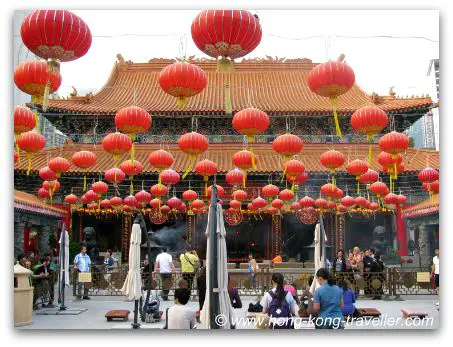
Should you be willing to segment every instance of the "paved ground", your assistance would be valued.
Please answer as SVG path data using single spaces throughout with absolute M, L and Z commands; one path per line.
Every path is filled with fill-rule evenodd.
M 22 330 L 39 329 L 131 329 L 131 323 L 133 319 L 133 302 L 126 302 L 123 297 L 94 297 L 90 300 L 73 300 L 71 289 L 67 289 L 66 304 L 70 309 L 82 308 L 86 310 L 78 315 L 39 315 L 49 309 L 35 310 L 33 314 L 33 325 L 17 328 Z M 372 320 L 361 320 L 347 325 L 344 329 L 438 329 L 440 325 L 440 315 L 434 303 L 435 299 L 433 296 L 403 297 L 404 301 L 388 301 L 359 299 L 356 307 L 375 307 L 382 313 L 381 319 Z M 106 322 L 105 313 L 112 309 L 126 309 L 131 311 L 128 322 Z M 430 319 L 423 321 L 418 320 L 412 321 L 407 321 L 402 318 L 401 308 L 425 311 Z M 244 317 L 250 302 L 256 302 L 257 297 L 253 296 L 242 297 L 243 309 L 235 309 L 236 318 Z M 141 329 L 162 329 L 164 321 L 156 323 L 141 323 Z M 306 323 L 296 323 L 296 328 L 303 329 L 313 329 Z M 166 308 L 172 305 L 172 301 L 161 302 L 161 310 L 165 312 Z M 256 329 L 253 323 L 247 326 L 241 322 L 239 329 Z M 187 304 L 195 310 L 198 310 L 198 301 L 193 300 Z

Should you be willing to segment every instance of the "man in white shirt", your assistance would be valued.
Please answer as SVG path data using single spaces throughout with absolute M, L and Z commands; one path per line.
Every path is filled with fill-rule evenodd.
M 175 305 L 170 308 L 166 310 L 166 321 L 167 329 L 186 329 L 184 330 L 195 329 L 196 319 L 195 311 L 186 306 L 186 305 L 190 298 L 190 290 L 186 288 L 177 288 L 175 291 Z
M 166 287 L 168 288 L 168 283 L 172 277 L 172 273 L 176 271 L 172 260 L 172 256 L 167 253 L 167 248 L 163 247 L 161 252 L 156 258 L 153 275 L 155 273 L 160 273 L 163 288 Z M 162 300 L 167 301 L 168 299 L 169 289 L 162 290 Z
M 437 290 L 438 299 L 436 303 L 437 306 L 439 306 L 440 296 L 439 277 L 439 267 L 440 263 L 439 254 L 439 248 L 436 248 L 435 251 L 435 255 L 433 258 L 433 262 L 432 269 L 431 273 L 434 274 L 434 278 L 435 286 Z

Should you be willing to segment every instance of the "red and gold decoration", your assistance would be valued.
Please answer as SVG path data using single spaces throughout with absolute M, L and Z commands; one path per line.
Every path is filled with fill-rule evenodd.
M 148 158 L 148 162 L 157 169 L 160 174 L 161 171 L 169 168 L 173 165 L 174 159 L 171 153 L 162 149 L 159 149 L 149 154 Z M 160 184 L 160 180 L 161 178 L 159 173 L 159 183 Z
M 123 201 L 123 205 L 128 206 L 131 208 L 135 208 L 140 205 L 139 204 L 134 195 L 130 195 L 126 197 L 125 197 Z
M 107 152 L 113 155 L 114 161 L 114 167 L 117 167 L 120 159 L 120 156 L 130 151 L 132 146 L 132 142 L 128 135 L 119 132 L 115 132 L 107 135 L 103 138 L 102 143 L 103 149 Z
M 168 189 L 165 185 L 159 184 L 154 184 L 150 189 L 151 194 L 154 196 L 155 196 L 160 199 L 163 196 L 167 195 L 168 191 Z
M 259 210 L 265 207 L 266 207 L 267 203 L 266 200 L 259 196 L 258 197 L 252 200 L 252 204 L 253 208 Z
M 297 176 L 301 175 L 305 172 L 305 168 L 304 164 L 300 161 L 295 159 L 292 159 L 284 163 L 284 171 L 286 175 L 288 181 L 292 182 L 291 190 L 294 191 L 295 185 L 295 183 Z M 282 179 L 283 181 L 283 176 Z
M 279 154 L 282 158 L 284 164 L 294 156 L 297 155 L 302 151 L 303 147 L 303 142 L 298 136 L 288 133 L 276 137 L 272 144 L 273 150 Z M 286 174 L 286 166 L 284 166 L 283 171 L 283 176 L 287 175 Z
M 129 160 L 125 160 L 127 161 L 122 162 L 119 167 L 125 174 L 129 176 L 130 184 L 130 195 L 134 195 L 133 177 L 139 175 L 143 170 L 143 166 L 140 162 L 136 160 L 135 161 Z
M 236 168 L 237 167 L 243 171 L 243 187 L 245 187 L 246 183 L 247 171 L 251 169 L 256 169 L 256 167 L 257 157 L 250 151 L 246 150 L 242 150 L 233 154 L 232 159 L 233 164 Z
M 231 185 L 231 186 L 236 187 L 242 184 L 244 179 L 244 174 L 237 168 L 234 169 L 229 171 L 226 175 L 226 182 Z
M 418 178 L 424 187 L 425 187 L 426 184 L 426 187 L 431 199 L 433 195 L 438 193 L 439 189 L 439 173 L 436 169 L 429 167 L 424 168 L 426 169 L 421 170 L 418 174 Z M 435 189 L 433 189 L 433 183 L 437 181 L 437 193 L 435 191 Z M 434 184 L 434 188 L 436 188 L 435 186 L 436 184 Z
M 309 177 L 307 172 L 305 171 L 299 174 L 294 177 L 291 177 L 287 175 L 286 176 L 287 181 L 292 184 L 292 189 L 297 190 L 299 189 L 299 185 L 302 185 L 306 183 Z
M 307 77 L 307 83 L 311 91 L 319 95 L 330 99 L 333 109 L 335 123 L 336 133 L 337 136 L 342 137 L 342 133 L 340 128 L 336 110 L 338 103 L 338 97 L 351 89 L 355 81 L 355 76 L 353 71 L 347 64 L 343 62 L 344 58 L 344 54 L 336 61 L 331 61 L 317 65 L 309 73 Z
M 233 226 L 239 225 L 243 220 L 243 215 L 239 209 L 228 209 L 223 213 L 225 222 L 227 222 L 228 225 Z
M 110 205 L 114 208 L 119 208 L 121 207 L 123 202 L 122 198 L 118 197 L 119 196 L 115 196 L 110 199 Z
M 109 199 L 102 199 L 104 200 L 100 201 L 100 207 L 105 208 L 103 209 L 107 209 L 111 207 L 111 204 Z
M 216 185 L 217 197 L 218 198 L 220 199 L 224 197 L 225 193 L 225 191 L 223 187 L 219 185 Z M 210 200 L 212 192 L 212 191 L 212 185 L 208 187 L 207 192 L 207 196 Z
M 72 159 L 72 163 L 77 167 L 81 168 L 84 172 L 84 186 L 83 190 L 85 193 L 86 189 L 86 173 L 89 168 L 94 166 L 96 163 L 97 157 L 95 156 L 97 155 L 92 152 L 83 150 L 84 151 L 79 151 L 73 154 Z
M 173 197 L 167 200 L 167 205 L 173 210 L 179 210 L 181 207 L 183 203 L 178 197 L 174 196 Z
M 62 173 L 64 173 L 69 170 L 70 166 L 70 165 L 69 161 L 62 157 L 56 157 L 51 159 L 48 163 L 48 167 L 56 174 L 58 180 Z
M 104 179 L 109 182 L 113 184 L 115 186 L 122 182 L 125 178 L 125 174 L 121 169 L 117 168 L 112 168 L 110 169 L 105 171 L 104 175 Z
M 380 107 L 374 106 L 366 106 L 359 109 L 352 114 L 350 121 L 352 128 L 358 132 L 367 136 L 368 141 L 372 142 L 374 136 L 382 131 L 388 124 L 388 116 Z M 369 147 L 368 164 L 370 167 L 372 164 L 372 147 L 370 143 Z
M 312 207 L 315 205 L 315 200 L 312 198 L 308 196 L 304 196 L 306 197 L 301 198 L 299 202 L 301 206 L 301 208 L 305 208 Z
M 299 219 L 302 223 L 307 225 L 311 225 L 317 222 L 318 218 L 318 213 L 315 208 L 311 207 L 305 207 L 307 208 L 303 208 L 298 211 L 297 215 Z
M 150 193 L 143 189 L 142 190 L 138 192 L 135 194 L 135 198 L 139 204 L 143 207 L 148 203 L 151 201 L 152 197 Z
M 346 168 L 347 172 L 352 175 L 356 177 L 357 185 L 357 194 L 360 194 L 360 177 L 368 171 L 368 165 L 365 161 L 358 159 L 352 160 L 354 161 L 349 162 Z
M 204 159 L 196 164 L 194 169 L 196 173 L 203 177 L 203 180 L 205 184 L 205 196 L 207 196 L 207 185 L 209 177 L 214 175 L 218 172 L 218 168 L 216 163 L 210 160 L 206 159 Z
M 25 132 L 33 130 L 36 125 L 35 114 L 27 108 L 20 106 L 15 106 L 14 111 L 14 140 L 19 163 L 20 163 L 20 151 L 16 143 L 17 136 Z
M 123 133 L 128 134 L 129 137 L 132 143 L 131 150 L 131 160 L 133 164 L 135 157 L 135 149 L 134 142 L 136 139 L 136 135 L 140 133 L 146 133 L 151 126 L 152 120 L 151 115 L 144 109 L 140 107 L 136 106 L 131 106 L 120 109 L 116 114 L 114 121 L 117 129 L 118 129 Z
M 49 181 L 52 181 L 57 179 L 57 176 L 47 165 L 39 170 L 39 175 L 41 179 Z
M 160 182 L 163 184 L 168 186 L 175 185 L 180 181 L 180 177 L 179 173 L 172 169 L 164 169 L 160 174 Z
M 50 193 L 47 189 L 43 188 L 39 188 L 37 194 L 38 192 L 38 196 L 43 199 L 47 199 L 51 197 Z
M 91 189 L 97 194 L 98 200 L 98 208 L 100 208 L 101 197 L 107 193 L 109 188 L 107 184 L 105 182 L 101 181 L 96 181 L 98 182 L 93 183 Z
M 198 199 L 198 194 L 194 190 L 188 189 L 182 193 L 182 199 L 186 201 L 188 201 L 189 206 L 188 215 L 193 215 L 192 208 L 192 202 L 197 199 Z
M 279 194 L 279 192 L 280 192 L 278 187 L 272 184 L 268 184 L 261 189 L 261 195 L 268 200 L 269 203 L 270 201 L 270 200 Z
M 205 88 L 208 82 L 207 74 L 198 66 L 185 61 L 183 62 L 177 62 L 167 66 L 159 73 L 159 83 L 162 89 L 168 94 L 177 98 L 177 104 L 179 109 L 183 109 L 187 106 L 188 98 L 196 95 L 202 92 Z
M 73 208 L 73 206 L 77 204 L 79 200 L 77 196 L 73 194 L 70 194 L 65 196 L 64 201 L 66 204 L 70 205 L 71 208 Z
M 21 134 L 16 140 L 16 143 L 20 150 L 25 151 L 28 161 L 27 171 L 27 175 L 29 175 L 31 168 L 31 166 L 33 155 L 43 149 L 46 143 L 45 137 L 33 131 L 29 131 Z
M 55 191 L 59 190 L 60 188 L 60 184 L 57 180 L 47 181 L 47 180 L 43 182 L 43 188 L 49 191 L 50 197 L 50 203 L 52 206 L 53 202 L 53 198 Z
M 181 151 L 185 152 L 189 157 L 189 163 L 182 177 L 183 180 L 192 169 L 195 162 L 197 156 L 205 152 L 208 148 L 209 142 L 208 144 L 208 139 L 204 136 L 196 132 L 192 131 L 181 136 L 178 141 L 178 145 Z
M 401 133 L 394 131 L 386 134 L 379 140 L 379 146 L 382 151 L 389 153 L 392 157 L 394 165 L 394 179 L 397 180 L 397 164 L 398 166 L 397 160 L 399 160 L 399 154 L 406 151 L 408 147 L 409 143 L 408 137 L 403 133 Z
M 330 171 L 332 182 L 332 184 L 335 188 L 335 175 L 336 169 L 337 169 L 343 165 L 345 161 L 345 157 L 341 152 L 334 150 L 330 150 L 321 154 L 320 159 L 320 163 Z

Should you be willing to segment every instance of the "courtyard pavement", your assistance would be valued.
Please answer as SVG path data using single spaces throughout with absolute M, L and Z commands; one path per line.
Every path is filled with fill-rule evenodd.
M 50 312 L 55 310 L 44 308 L 33 311 L 33 324 L 16 328 L 20 330 L 63 329 L 97 329 L 118 330 L 130 329 L 133 318 L 134 303 L 125 301 L 125 297 L 100 297 L 92 296 L 90 300 L 78 300 L 72 298 L 72 288 L 67 288 L 66 305 L 69 309 L 86 309 L 78 315 L 57 315 L 53 314 L 43 315 L 46 311 Z M 361 308 L 370 307 L 378 309 L 382 314 L 381 319 L 369 320 L 361 320 L 346 324 L 345 329 L 438 329 L 440 325 L 440 314 L 435 303 L 435 296 L 405 296 L 402 301 L 389 301 L 362 299 L 357 300 L 356 307 Z M 105 315 L 108 311 L 115 309 L 121 309 L 130 310 L 129 321 L 123 322 L 115 321 L 107 322 Z M 401 308 L 417 311 L 424 311 L 429 315 L 427 320 L 406 320 L 402 317 Z M 234 310 L 236 318 L 244 318 L 249 304 L 257 302 L 258 296 L 242 296 L 243 308 Z M 157 329 L 163 329 L 165 318 L 161 322 L 153 323 L 144 323 L 139 320 L 142 330 Z M 238 329 L 256 329 L 255 324 L 248 324 L 244 321 L 239 322 Z M 164 312 L 166 308 L 174 304 L 170 298 L 169 301 L 161 301 L 160 310 Z M 296 329 L 314 329 L 307 323 L 296 322 Z M 187 305 L 195 310 L 198 310 L 198 300 L 191 300 Z

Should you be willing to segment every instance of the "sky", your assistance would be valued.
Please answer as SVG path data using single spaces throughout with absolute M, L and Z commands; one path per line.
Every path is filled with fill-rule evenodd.
M 376 92 L 380 95 L 388 95 L 391 85 L 399 96 L 427 94 L 430 90 L 427 75 L 430 60 L 439 57 L 439 12 L 435 10 L 251 10 L 259 15 L 263 33 L 262 42 L 246 58 L 273 56 L 292 58 L 308 58 L 315 62 L 323 62 L 329 59 L 335 60 L 342 52 L 346 55 L 346 62 L 353 68 L 358 85 L 368 93 Z M 135 62 L 145 62 L 152 58 L 159 57 L 171 58 L 178 57 L 185 51 L 188 56 L 206 57 L 193 43 L 190 32 L 191 23 L 199 11 L 195 10 L 76 10 L 72 12 L 80 16 L 89 26 L 93 36 L 92 46 L 85 56 L 75 61 L 62 64 L 61 71 L 63 78 L 62 86 L 59 91 L 60 96 L 67 96 L 74 86 L 79 90 L 99 90 L 106 82 L 119 52 L 126 59 Z M 371 36 L 391 36 L 395 38 L 371 38 Z M 396 37 L 424 37 L 428 39 L 400 38 Z M 185 44 L 181 51 L 181 40 Z

